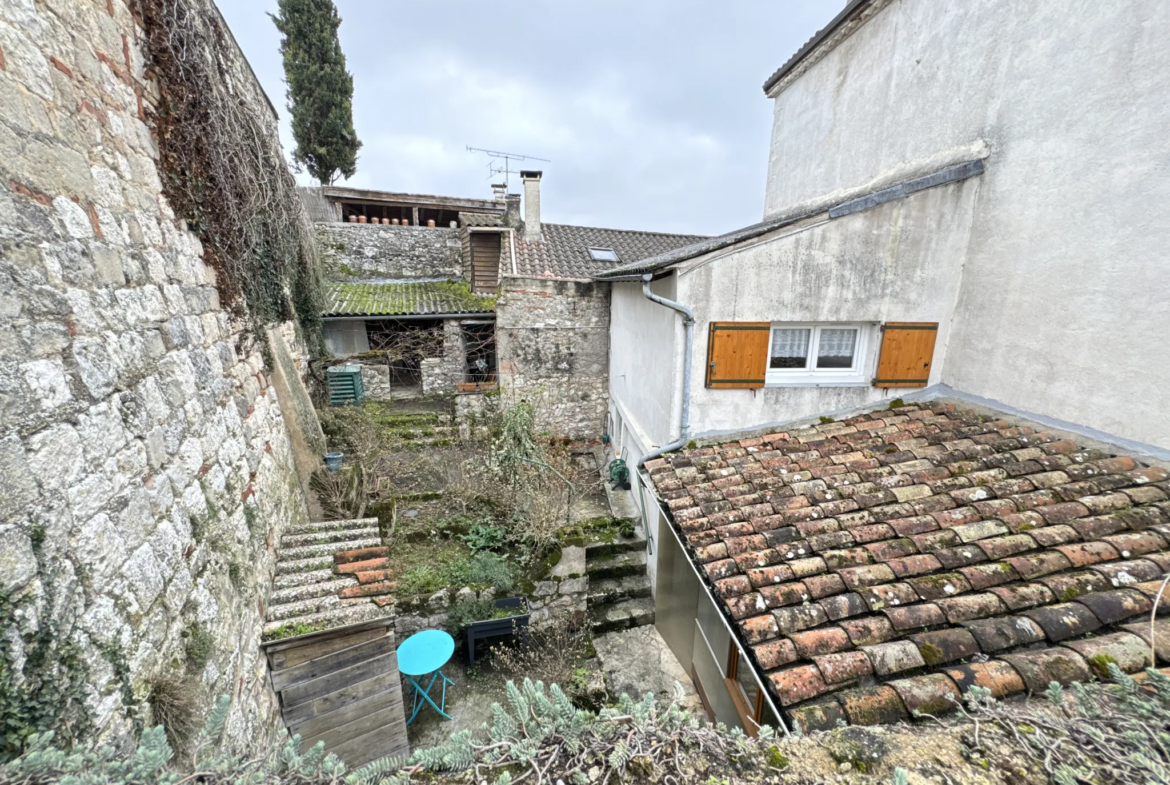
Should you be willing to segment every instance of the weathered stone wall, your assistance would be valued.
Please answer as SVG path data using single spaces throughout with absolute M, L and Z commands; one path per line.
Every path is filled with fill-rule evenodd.
M 66 707 L 75 680 L 88 726 L 102 739 L 120 741 L 149 716 L 145 705 L 154 683 L 189 679 L 183 688 L 234 699 L 227 729 L 235 741 L 259 741 L 273 733 L 279 722 L 258 643 L 280 530 L 306 516 L 282 414 L 253 334 L 220 307 L 214 272 L 203 264 L 202 248 L 162 197 L 154 142 L 145 119 L 155 96 L 143 75 L 142 32 L 123 0 L 6 0 L 0 7 L 0 579 L 6 686 L 20 693 L 44 678 L 50 704 L 46 726 Z M 274 130 L 274 116 L 241 56 L 227 66 L 252 109 Z
M 389 400 L 392 396 L 392 392 L 390 380 L 389 366 L 384 364 L 369 364 L 362 362 L 361 369 L 364 397 L 368 400 Z
M 497 301 L 497 348 L 501 390 L 506 402 L 529 400 L 536 410 L 538 428 L 551 431 L 555 435 L 576 438 L 595 438 L 603 431 L 607 405 L 610 284 L 505 277 L 501 279 L 501 294 Z
M 337 223 L 316 223 L 315 227 L 322 260 L 328 274 L 335 278 L 396 278 L 459 277 L 463 276 L 459 230 L 449 228 Z
M 457 383 L 464 381 L 466 373 L 466 343 L 458 320 L 449 319 L 443 321 L 443 353 L 441 357 L 423 359 L 420 363 L 423 391 L 424 395 L 455 392 Z

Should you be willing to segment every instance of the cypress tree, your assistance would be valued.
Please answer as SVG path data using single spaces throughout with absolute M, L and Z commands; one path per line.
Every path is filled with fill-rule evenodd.
M 333 0 L 278 0 L 279 13 L 271 18 L 283 36 L 281 49 L 288 88 L 287 96 L 293 134 L 296 146 L 292 157 L 323 185 L 334 183 L 339 173 L 348 179 L 356 172 L 357 152 L 361 145 L 353 128 L 352 113 L 353 79 L 346 66 L 337 33 L 341 21 Z

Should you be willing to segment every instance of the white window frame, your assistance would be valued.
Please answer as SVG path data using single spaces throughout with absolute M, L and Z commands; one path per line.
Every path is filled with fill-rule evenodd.
M 837 322 L 773 322 L 770 327 L 767 359 L 766 386 L 866 386 L 870 383 L 869 368 L 871 364 L 870 354 L 875 325 L 871 323 Z M 775 329 L 810 329 L 808 362 L 812 367 L 800 369 L 774 369 L 770 367 L 774 333 Z M 816 363 L 821 329 L 857 329 L 852 368 L 816 369 Z

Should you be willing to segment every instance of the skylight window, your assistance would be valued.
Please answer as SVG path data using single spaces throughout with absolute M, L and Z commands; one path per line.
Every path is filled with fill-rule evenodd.
M 615 262 L 619 261 L 618 255 L 614 249 L 610 248 L 589 247 L 588 250 L 592 259 L 598 261 Z

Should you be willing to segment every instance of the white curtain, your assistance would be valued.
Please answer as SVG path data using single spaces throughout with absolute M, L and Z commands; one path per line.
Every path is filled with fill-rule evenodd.
M 772 356 L 778 358 L 798 358 L 803 359 L 807 357 L 811 330 L 807 328 L 781 328 L 773 330 L 772 349 Z
M 834 367 L 840 367 L 839 363 L 843 360 L 848 360 L 850 365 L 854 354 L 857 333 L 856 329 L 821 329 L 820 333 L 818 351 L 818 358 L 835 359 Z

